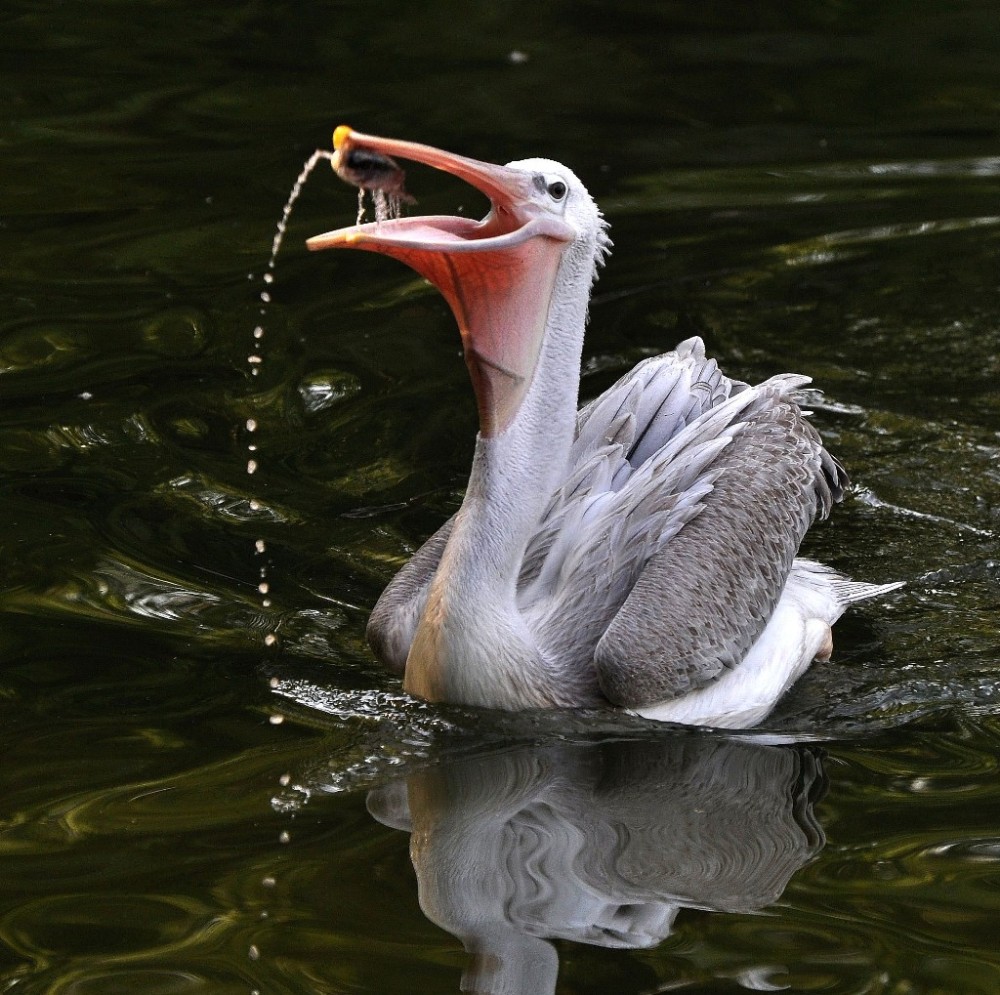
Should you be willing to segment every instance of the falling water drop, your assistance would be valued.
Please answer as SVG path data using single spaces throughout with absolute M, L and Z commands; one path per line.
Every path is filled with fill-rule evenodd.
M 320 161 L 332 159 L 332 153 L 317 149 L 305 162 L 286 200 L 272 240 L 270 256 L 265 271 L 261 277 L 264 288 L 259 291 L 259 314 L 261 318 L 252 331 L 252 346 L 247 358 L 248 369 L 251 376 L 255 377 L 259 375 L 263 362 L 262 350 L 264 337 L 267 311 L 273 300 L 272 288 L 275 282 L 275 271 L 277 257 L 282 245 L 291 213 L 311 172 Z M 261 608 L 270 609 L 272 605 L 270 594 L 271 585 L 268 576 L 269 563 L 264 559 L 267 549 L 264 539 L 258 537 L 254 543 L 254 553 L 259 562 L 258 572 L 260 579 L 257 590 L 261 597 Z M 246 473 L 253 476 L 261 467 L 257 438 L 247 443 L 247 452 L 253 454 L 247 461 Z M 259 425 L 257 418 L 247 417 L 245 424 L 246 433 L 252 435 L 258 431 Z M 272 648 L 279 640 L 274 632 L 268 632 L 264 638 L 265 645 Z M 250 498 L 249 507 L 252 512 L 259 512 L 262 507 L 261 502 L 255 498 Z M 252 283 L 255 278 L 252 273 L 247 277 Z
M 248 372 L 253 377 L 259 376 L 263 362 L 262 350 L 268 309 L 273 302 L 276 261 L 284 240 L 292 211 L 311 173 L 321 161 L 333 161 L 334 153 L 317 149 L 305 162 L 290 191 L 277 223 L 266 268 L 260 279 L 264 286 L 258 293 L 260 305 L 258 309 L 259 320 L 252 331 L 252 344 L 247 359 Z M 263 537 L 254 540 L 254 554 L 257 559 L 259 580 L 257 590 L 261 598 L 261 609 L 269 610 L 272 606 L 269 563 L 266 558 L 267 546 Z M 258 440 L 256 436 L 247 445 L 247 452 L 253 454 L 246 462 L 246 473 L 252 476 L 261 468 Z M 255 417 L 247 417 L 244 430 L 250 435 L 258 432 L 259 422 Z M 265 647 L 276 647 L 280 641 L 275 631 L 269 631 L 264 637 Z M 381 220 L 386 214 L 387 208 L 383 198 L 382 204 L 375 198 L 377 219 Z M 262 503 L 256 498 L 250 498 L 249 503 L 250 512 L 262 511 Z M 359 225 L 363 214 L 363 190 L 359 190 Z M 257 278 L 251 273 L 247 275 L 251 283 Z

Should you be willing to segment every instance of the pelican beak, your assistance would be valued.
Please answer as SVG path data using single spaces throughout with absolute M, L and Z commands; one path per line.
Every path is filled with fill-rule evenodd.
M 505 430 L 515 417 L 533 376 L 544 336 L 551 296 L 564 249 L 575 235 L 571 226 L 537 205 L 538 191 L 530 172 L 474 160 L 420 144 L 365 135 L 341 125 L 335 133 L 335 148 L 343 156 L 352 148 L 424 164 L 449 173 L 477 188 L 491 200 L 491 211 L 480 221 L 452 216 L 398 218 L 339 229 L 307 239 L 308 249 L 351 248 L 376 252 L 401 260 L 436 286 L 449 303 L 458 324 L 479 407 L 481 433 L 492 436 Z

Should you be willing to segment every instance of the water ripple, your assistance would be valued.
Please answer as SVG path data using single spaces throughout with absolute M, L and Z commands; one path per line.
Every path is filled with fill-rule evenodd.
M 789 266 L 825 265 L 847 257 L 851 248 L 885 241 L 971 230 L 977 228 L 990 228 L 1000 225 L 1000 216 L 988 216 L 903 222 L 826 233 L 802 241 L 776 246 L 773 251 Z

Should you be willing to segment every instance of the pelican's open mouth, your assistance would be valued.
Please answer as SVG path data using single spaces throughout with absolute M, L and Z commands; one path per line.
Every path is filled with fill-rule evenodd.
M 513 419 L 530 382 L 539 353 L 555 279 L 564 249 L 574 239 L 574 229 L 540 202 L 537 176 L 528 170 L 482 162 L 417 143 L 364 135 L 342 125 L 335 133 L 335 147 L 342 156 L 356 150 L 425 164 L 447 172 L 473 185 L 490 199 L 492 209 L 481 221 L 455 216 L 397 218 L 339 229 L 307 239 L 308 249 L 349 248 L 378 252 L 404 262 L 434 284 L 449 302 L 458 323 L 479 404 L 481 429 L 487 435 L 502 431 Z
M 530 174 L 520 170 L 471 159 L 421 144 L 361 134 L 344 125 L 335 130 L 335 148 L 342 156 L 355 149 L 425 164 L 460 178 L 485 194 L 491 200 L 492 210 L 481 222 L 458 216 L 440 216 L 401 218 L 342 228 L 309 238 L 306 244 L 312 250 L 347 247 L 368 249 L 395 255 L 393 250 L 462 252 L 509 248 L 533 237 L 546 237 L 559 241 L 571 241 L 574 233 L 563 221 L 533 209 L 532 196 L 536 191 Z

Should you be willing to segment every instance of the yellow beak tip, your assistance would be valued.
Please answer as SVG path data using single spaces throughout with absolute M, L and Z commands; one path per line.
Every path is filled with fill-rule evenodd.
M 350 138 L 353 133 L 353 129 L 349 126 L 345 125 L 340 125 L 333 131 L 333 146 L 335 150 L 339 150 Z

